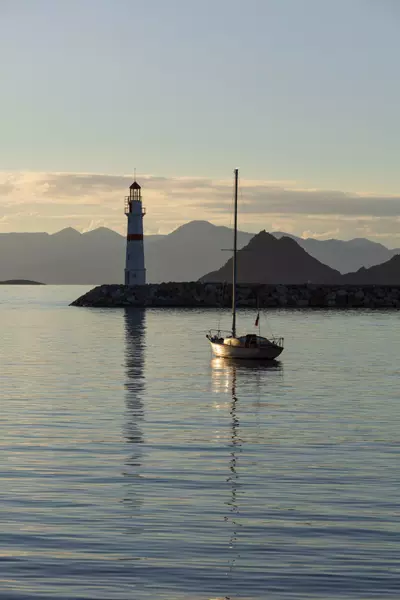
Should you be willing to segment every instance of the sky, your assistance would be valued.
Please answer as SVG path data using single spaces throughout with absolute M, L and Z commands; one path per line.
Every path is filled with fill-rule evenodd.
M 396 0 L 103 0 L 0 0 L 0 231 L 54 231 L 70 226 L 82 231 L 105 225 L 123 233 L 126 227 L 122 201 L 136 167 L 146 207 L 145 233 L 166 233 L 191 219 L 205 219 L 217 224 L 231 224 L 232 169 L 240 168 L 241 188 L 239 226 L 243 231 L 282 230 L 306 237 L 329 238 L 367 237 L 391 247 L 400 247 L 400 184 L 398 162 L 400 158 L 400 80 L 398 76 L 400 5 Z

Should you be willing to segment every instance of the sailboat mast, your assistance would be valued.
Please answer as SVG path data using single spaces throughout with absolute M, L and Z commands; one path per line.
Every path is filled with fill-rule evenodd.
M 234 190 L 234 235 L 233 258 L 233 279 L 232 302 L 232 337 L 236 337 L 236 308 L 237 296 L 236 292 L 237 280 L 237 215 L 238 193 L 238 169 L 235 169 L 234 172 L 235 179 Z

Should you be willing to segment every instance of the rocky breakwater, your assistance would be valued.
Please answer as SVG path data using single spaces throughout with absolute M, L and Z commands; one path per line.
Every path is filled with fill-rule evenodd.
M 237 302 L 239 307 L 282 308 L 327 308 L 340 309 L 357 308 L 400 309 L 400 286 L 348 285 L 318 285 L 314 284 L 294 285 L 254 285 L 238 285 Z M 180 282 L 176 283 L 148 284 L 143 286 L 105 285 L 98 286 L 76 300 L 70 305 L 85 307 L 108 307 L 112 308 L 129 307 L 230 307 L 232 299 L 232 286 L 218 283 Z

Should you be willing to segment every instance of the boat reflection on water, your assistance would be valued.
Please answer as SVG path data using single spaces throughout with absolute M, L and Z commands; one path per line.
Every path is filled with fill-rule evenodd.
M 276 375 L 283 376 L 283 366 L 281 362 L 276 360 L 271 361 L 259 360 L 248 360 L 216 357 L 211 360 L 211 370 L 212 376 L 213 392 L 218 393 L 231 391 L 233 379 L 235 379 L 235 386 L 237 377 L 239 376 L 241 384 L 245 385 L 247 384 L 259 391 L 264 383 L 267 384 L 270 376 Z
M 125 370 L 126 374 L 125 391 L 126 416 L 124 426 L 124 437 L 129 446 L 129 452 L 125 462 L 124 476 L 126 481 L 125 491 L 123 502 L 130 507 L 132 513 L 136 513 L 142 503 L 139 493 L 140 489 L 140 473 L 143 453 L 142 448 L 143 441 L 142 424 L 144 417 L 143 397 L 144 393 L 144 362 L 145 330 L 145 309 L 126 309 L 124 314 L 125 336 Z
M 237 369 L 236 365 L 232 365 L 232 373 L 230 385 L 231 403 L 230 409 L 231 423 L 231 443 L 229 467 L 230 472 L 226 480 L 231 488 L 231 495 L 227 503 L 229 507 L 229 515 L 225 517 L 225 521 L 232 523 L 232 532 L 229 541 L 229 549 L 234 550 L 236 546 L 238 537 L 238 530 L 241 526 L 238 520 L 239 512 L 238 497 L 237 499 L 239 483 L 238 461 L 242 448 L 243 441 L 240 436 L 240 424 L 237 412 L 238 408 L 238 400 L 236 390 Z M 232 571 L 240 554 L 238 553 L 233 553 L 230 565 L 228 570 Z
M 282 364 L 278 361 L 272 361 L 238 360 L 222 358 L 213 358 L 211 362 L 212 386 L 212 391 L 217 394 L 229 394 L 229 402 L 223 404 L 219 403 L 215 407 L 229 409 L 230 420 L 229 469 L 226 481 L 230 488 L 229 497 L 226 504 L 229 509 L 228 513 L 224 518 L 225 522 L 231 524 L 231 534 L 229 540 L 229 549 L 232 558 L 229 563 L 229 572 L 232 573 L 240 556 L 240 530 L 242 526 L 240 522 L 240 498 L 241 494 L 240 469 L 240 456 L 245 446 L 245 439 L 241 436 L 240 415 L 240 403 L 237 391 L 238 384 L 246 386 L 247 397 L 249 387 L 254 389 L 255 395 L 259 396 L 267 382 L 268 376 L 281 377 L 283 372 Z M 251 405 L 257 407 L 257 401 Z

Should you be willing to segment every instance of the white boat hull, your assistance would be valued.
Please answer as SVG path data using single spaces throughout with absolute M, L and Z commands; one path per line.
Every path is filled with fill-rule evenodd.
M 272 360 L 276 359 L 283 351 L 283 347 L 278 346 L 273 344 L 254 347 L 235 346 L 222 343 L 210 342 L 213 352 L 215 356 L 224 358 L 245 359 Z

